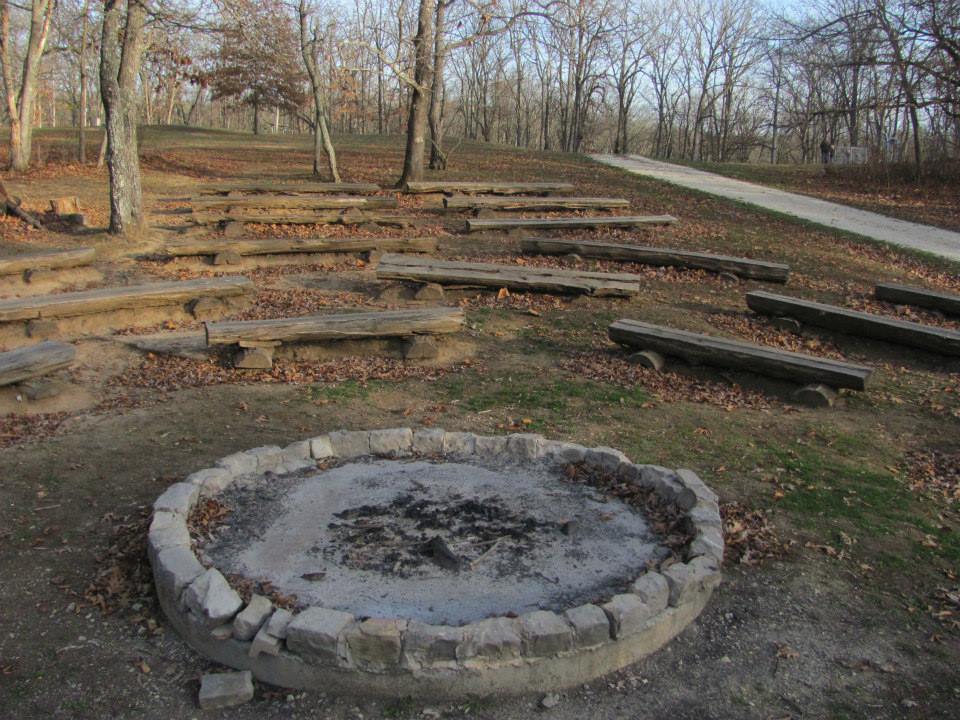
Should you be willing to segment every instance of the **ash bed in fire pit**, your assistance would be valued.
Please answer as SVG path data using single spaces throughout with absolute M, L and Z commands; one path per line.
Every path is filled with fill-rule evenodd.
M 452 698 L 475 694 L 542 692 L 581 683 L 624 666 L 659 648 L 699 614 L 719 580 L 723 545 L 716 496 L 691 472 L 630 463 L 619 451 L 544 440 L 532 434 L 486 437 L 427 428 L 332 433 L 283 448 L 269 447 L 232 455 L 172 486 L 157 502 L 148 542 L 159 596 L 170 622 L 200 653 L 277 685 L 334 692 Z

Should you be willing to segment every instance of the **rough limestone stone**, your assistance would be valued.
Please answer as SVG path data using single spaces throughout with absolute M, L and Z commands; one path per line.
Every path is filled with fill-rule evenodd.
M 257 472 L 257 459 L 244 452 L 239 452 L 227 456 L 217 461 L 216 466 L 224 469 L 231 473 L 234 477 L 241 476 Z
M 316 607 L 311 607 L 294 617 L 287 627 L 286 645 L 289 650 L 305 657 L 332 664 L 337 664 L 346 658 L 346 649 L 339 636 L 355 621 L 353 615 L 331 609 Z
M 248 654 L 249 657 L 254 658 L 261 654 L 265 654 L 273 656 L 278 656 L 283 642 L 281 639 L 269 634 L 264 624 L 257 633 L 252 641 Z
M 249 604 L 234 618 L 233 627 L 233 634 L 236 639 L 243 641 L 249 641 L 256 635 L 260 628 L 270 615 L 273 609 L 271 601 L 266 597 L 254 594 Z
M 558 462 L 574 464 L 584 462 L 587 452 L 587 448 L 578 444 L 556 441 L 544 441 L 544 455 Z
M 676 607 L 698 599 L 704 595 L 710 593 L 720 583 L 721 575 L 717 562 L 711 558 L 704 556 L 700 556 L 687 563 L 678 563 L 673 565 L 663 573 L 669 585 L 670 592 L 669 601 L 670 605 Z
M 414 430 L 413 441 L 413 450 L 415 454 L 422 455 L 438 455 L 443 453 L 444 441 L 445 432 L 441 429 L 422 428 Z
M 313 438 L 309 441 L 311 456 L 317 460 L 329 458 L 333 456 L 334 452 L 328 435 L 324 435 Z
M 624 463 L 619 466 L 617 473 L 618 477 L 626 482 L 639 483 L 641 478 L 642 472 L 641 467 L 633 463 Z
M 148 553 L 151 558 L 155 557 L 162 551 L 169 548 L 180 547 L 189 549 L 191 543 L 188 529 L 186 525 L 184 516 L 176 513 L 164 512 L 155 512 L 148 533 Z
M 210 638 L 219 642 L 222 642 L 231 639 L 233 636 L 233 627 L 232 623 L 217 626 L 209 631 Z
M 610 621 L 606 614 L 598 605 L 586 604 L 566 611 L 565 616 L 573 629 L 575 646 L 579 648 L 595 646 L 611 640 Z
M 292 460 L 307 460 L 311 459 L 311 445 L 309 439 L 292 443 L 283 448 L 283 462 L 288 462 Z
M 722 528 L 722 521 L 717 504 L 713 503 L 704 500 L 700 500 L 688 513 L 688 517 L 698 529 L 707 527 Z
M 268 370 L 273 367 L 273 348 L 263 347 L 252 347 L 248 348 L 240 348 L 234 358 L 233 364 L 237 369 Z
M 344 637 L 352 663 L 362 669 L 374 671 L 390 670 L 399 667 L 402 647 L 402 636 L 407 624 L 406 620 L 383 619 L 373 618 L 350 626 L 344 633 Z
M 373 454 L 382 456 L 395 457 L 405 456 L 410 454 L 413 442 L 413 431 L 408 428 L 388 429 L 370 431 L 370 449 Z
M 409 338 L 404 342 L 403 351 L 403 357 L 407 360 L 427 360 L 436 358 L 439 354 L 439 344 L 436 338 L 430 336 L 418 335 Z
M 202 676 L 199 694 L 199 704 L 202 709 L 212 709 L 234 707 L 248 702 L 253 698 L 254 690 L 251 671 L 208 674 Z
M 630 591 L 641 599 L 654 613 L 658 613 L 667 607 L 670 595 L 668 582 L 664 576 L 659 573 L 650 571 L 639 577 L 631 586 Z
M 459 432 L 445 432 L 443 440 L 443 454 L 448 456 L 459 457 L 466 457 L 474 454 L 476 437 L 473 433 Z
M 507 453 L 508 440 L 508 436 L 477 436 L 475 440 L 475 455 L 493 459 Z
M 678 476 L 675 472 L 663 467 L 651 465 L 641 465 L 641 482 L 644 486 L 653 488 L 661 498 L 678 506 L 681 510 L 688 511 L 696 505 L 698 499 L 694 491 L 680 482 Z
M 255 466 L 256 472 L 261 473 L 270 471 L 274 472 L 278 470 L 284 460 L 283 450 L 277 446 L 262 446 L 246 451 L 244 454 L 255 460 Z
M 294 616 L 289 610 L 281 608 L 276 610 L 266 623 L 265 628 L 270 635 L 279 639 L 285 639 L 287 635 L 287 629 Z
M 612 635 L 616 640 L 626 637 L 646 628 L 657 613 L 638 596 L 632 593 L 615 595 L 610 601 L 602 606 L 610 621 Z
M 446 665 L 456 664 L 461 658 L 465 635 L 462 627 L 440 626 L 429 625 L 418 621 L 410 621 L 404 634 L 403 651 L 403 665 L 415 669 L 425 666 Z
M 329 434 L 330 443 L 333 450 L 334 456 L 342 458 L 351 458 L 365 456 L 370 454 L 370 437 L 368 431 L 336 431 Z
M 516 621 L 507 617 L 492 618 L 469 624 L 465 628 L 465 639 L 469 649 L 465 654 L 473 657 L 500 662 L 520 658 L 522 647 L 522 639 L 518 630 Z
M 230 586 L 221 573 L 215 569 L 209 569 L 190 584 L 184 593 L 184 604 L 192 611 L 203 626 L 210 628 L 229 622 L 242 606 L 242 599 Z
M 716 527 L 703 527 L 698 530 L 696 538 L 690 545 L 689 552 L 692 557 L 705 556 L 714 560 L 718 565 L 722 563 L 724 551 L 724 544 L 723 535 L 721 529 Z
M 170 512 L 185 515 L 189 513 L 199 494 L 199 488 L 191 482 L 181 482 L 170 486 L 154 503 L 153 508 L 154 512 Z
M 165 594 L 179 604 L 184 589 L 206 571 L 189 547 L 171 547 L 158 552 L 153 561 L 154 576 L 158 591 Z
M 538 459 L 543 454 L 543 448 L 544 438 L 538 434 L 526 433 L 517 433 L 509 435 L 507 446 L 508 451 L 512 456 L 521 461 L 530 461 Z
M 202 321 L 215 319 L 223 315 L 227 309 L 224 303 L 218 298 L 208 298 L 199 298 L 191 304 L 190 309 L 191 314 L 197 319 Z
M 629 458 L 622 452 L 613 448 L 606 447 L 602 447 L 591 448 L 587 450 L 585 460 L 587 464 L 608 472 L 616 472 L 622 463 L 629 463 Z
M 553 612 L 545 611 L 536 611 L 519 616 L 519 624 L 522 640 L 523 654 L 527 657 L 550 657 L 571 649 L 573 645 L 573 629 L 565 620 Z
M 226 489 L 234 481 L 234 476 L 226 469 L 218 467 L 201 470 L 191 474 L 184 481 L 195 485 L 200 488 L 200 495 L 205 496 L 215 495 Z
M 719 499 L 716 493 L 709 488 L 696 473 L 688 469 L 676 469 L 676 475 L 682 484 L 694 492 L 698 498 L 703 499 L 717 503 Z
M 432 301 L 434 302 L 443 300 L 445 291 L 442 285 L 435 283 L 426 283 L 418 289 L 414 295 L 414 299 L 420 301 Z

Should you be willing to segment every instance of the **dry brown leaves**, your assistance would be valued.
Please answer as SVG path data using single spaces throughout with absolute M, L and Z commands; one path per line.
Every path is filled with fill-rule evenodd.
M 933 594 L 932 601 L 927 608 L 932 617 L 944 623 L 951 629 L 960 631 L 960 584 L 955 586 L 938 588 Z M 950 579 L 957 581 L 956 575 L 951 575 Z
M 732 501 L 720 504 L 720 510 L 723 521 L 724 543 L 724 564 L 739 564 L 751 566 L 757 566 L 766 560 L 783 557 L 792 545 L 793 541 L 784 542 L 780 539 L 774 526 L 765 511 L 758 509 L 751 510 L 740 503 Z
M 683 401 L 719 405 L 730 412 L 740 408 L 769 409 L 771 404 L 768 398 L 762 393 L 745 389 L 736 384 L 708 381 L 668 371 L 659 372 L 627 361 L 625 357 L 609 350 L 597 350 L 588 352 L 572 353 L 570 357 L 559 360 L 560 367 L 582 378 L 629 387 L 639 385 L 662 401 Z
M 346 291 L 334 292 L 318 292 L 314 290 L 298 288 L 288 289 L 260 289 L 251 307 L 231 318 L 238 320 L 257 320 L 304 316 L 324 309 L 335 308 L 352 308 L 362 306 L 375 306 L 374 302 L 364 293 Z
M 948 452 L 929 449 L 908 452 L 902 464 L 901 474 L 906 477 L 912 491 L 952 503 L 960 502 L 960 452 Z
M 539 315 L 551 311 L 565 309 L 569 304 L 569 298 L 541 293 L 534 293 L 512 292 L 504 288 L 497 292 L 481 292 L 459 300 L 458 305 L 465 309 L 493 308 L 523 311 L 529 314 Z
M 796 352 L 843 360 L 844 356 L 832 342 L 816 337 L 804 337 L 793 332 L 779 330 L 763 319 L 751 315 L 715 313 L 709 316 L 710 324 L 727 331 L 739 339 L 770 347 Z
M 38 440 L 54 435 L 70 415 L 65 412 L 30 415 L 8 415 L 0 416 L 0 447 L 6 447 L 32 440 Z
M 845 306 L 858 311 L 889 317 L 896 319 L 954 330 L 960 330 L 960 321 L 947 318 L 941 313 L 935 310 L 928 310 L 905 305 L 898 305 L 884 301 L 880 301 L 865 295 L 846 297 L 844 302 Z

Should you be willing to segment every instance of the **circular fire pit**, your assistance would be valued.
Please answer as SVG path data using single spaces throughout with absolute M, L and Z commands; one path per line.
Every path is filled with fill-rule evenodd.
M 178 632 L 200 653 L 276 685 L 347 693 L 444 697 L 553 690 L 584 682 L 624 666 L 661 647 L 699 614 L 719 580 L 723 546 L 716 496 L 690 471 L 632 464 L 620 451 L 551 441 L 529 434 L 488 437 L 437 429 L 336 432 L 282 448 L 266 447 L 232 455 L 170 487 L 155 503 L 148 544 L 161 605 Z

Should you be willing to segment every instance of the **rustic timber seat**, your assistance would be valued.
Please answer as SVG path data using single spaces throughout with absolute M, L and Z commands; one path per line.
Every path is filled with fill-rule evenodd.
M 663 248 L 587 241 L 542 239 L 530 238 L 520 241 L 521 251 L 527 254 L 556 255 L 578 254 L 582 257 L 614 260 L 639 263 L 647 265 L 702 269 L 720 273 L 728 273 L 745 278 L 782 283 L 787 281 L 790 269 L 788 265 L 744 258 Z
M 353 194 L 366 194 L 379 192 L 381 188 L 377 185 L 372 183 L 345 183 L 298 181 L 247 181 L 240 180 L 219 182 L 199 191 L 201 194 L 216 195 L 226 195 L 230 193 L 247 194 L 325 194 L 330 193 Z
M 626 274 L 605 273 L 472 262 L 460 262 L 387 254 L 380 259 L 376 272 L 378 279 L 383 279 L 431 283 L 450 286 L 506 288 L 549 293 L 581 293 L 590 295 L 623 297 L 637 294 L 640 288 L 638 276 Z
M 960 316 L 960 295 L 951 294 L 929 290 L 924 288 L 885 283 L 875 285 L 875 295 L 877 299 L 899 304 L 911 305 L 936 310 L 949 315 Z
M 468 232 L 491 230 L 511 231 L 516 230 L 549 229 L 561 229 L 631 228 L 673 224 L 677 221 L 675 217 L 668 215 L 659 215 L 655 216 L 614 216 L 592 217 L 534 218 L 497 218 L 467 219 L 466 228 Z
M 76 249 L 54 250 L 32 252 L 0 257 L 0 275 L 12 275 L 34 270 L 64 269 L 90 265 L 96 257 L 96 248 L 74 248 Z
M 207 238 L 177 240 L 169 242 L 164 246 L 162 254 L 169 257 L 212 256 L 215 264 L 235 264 L 241 257 L 272 255 L 337 253 L 396 252 L 428 253 L 436 251 L 438 243 L 436 238 L 430 237 L 400 238 L 378 237 L 358 238 L 273 238 L 259 239 L 247 238 L 229 239 Z
M 779 317 L 788 317 L 809 325 L 852 335 L 866 337 L 952 356 L 960 356 L 960 332 L 843 308 L 836 306 L 760 291 L 753 291 L 746 294 L 747 307 L 759 313 Z
M 472 194 L 516 195 L 528 194 L 543 195 L 560 192 L 572 192 L 575 188 L 571 183 L 561 182 L 489 182 L 442 180 L 440 181 L 414 181 L 408 182 L 403 186 L 406 193 L 417 194 L 436 193 L 451 195 L 459 193 Z
M 553 196 L 547 197 L 498 197 L 457 195 L 443 198 L 444 207 L 453 210 L 482 210 L 486 209 L 506 211 L 517 210 L 538 210 L 542 211 L 572 209 L 620 209 L 629 207 L 629 201 L 625 199 L 598 197 Z
M 241 351 L 235 362 L 238 368 L 268 368 L 272 365 L 274 349 L 284 344 L 394 338 L 416 338 L 454 333 L 462 329 L 466 318 L 460 308 L 433 307 L 419 309 L 310 315 L 298 317 L 263 320 L 213 322 L 205 323 L 208 346 L 238 345 Z M 411 347 L 417 359 L 427 358 L 423 343 L 410 342 L 404 356 L 411 357 Z
M 5 352 L 0 352 L 0 386 L 6 386 L 52 373 L 70 366 L 74 361 L 76 353 L 75 348 L 71 345 L 59 342 L 47 341 L 35 345 L 19 348 Z
M 340 210 L 350 208 L 366 209 L 371 208 L 394 208 L 398 206 L 396 197 L 358 197 L 328 196 L 319 194 L 309 195 L 232 196 L 202 196 L 190 198 L 189 201 L 194 213 L 206 211 L 249 210 Z
M 415 222 L 415 218 L 362 211 L 356 207 L 338 210 L 294 211 L 274 210 L 267 212 L 255 212 L 242 209 L 215 210 L 194 212 L 188 216 L 194 226 L 230 225 L 239 226 L 247 224 L 285 224 L 289 225 L 334 224 L 348 225 L 366 223 L 404 228 L 411 226 Z

